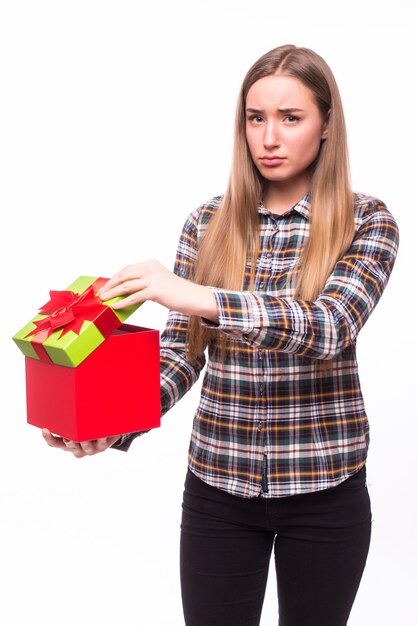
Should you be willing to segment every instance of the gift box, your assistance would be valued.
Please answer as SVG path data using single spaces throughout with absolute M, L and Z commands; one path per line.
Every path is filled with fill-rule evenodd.
M 25 355 L 27 414 L 28 423 L 47 428 L 55 434 L 77 441 L 82 441 L 150 429 L 160 425 L 159 331 L 122 323 L 139 305 L 115 311 L 110 306 L 122 298 L 102 302 L 97 293 L 108 279 L 83 276 L 79 278 L 64 291 L 50 291 L 50 300 L 31 321 L 14 336 L 14 340 Z

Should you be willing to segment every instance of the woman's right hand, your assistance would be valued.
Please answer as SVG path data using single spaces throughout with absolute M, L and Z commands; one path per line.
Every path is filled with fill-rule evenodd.
M 93 455 L 104 451 L 116 443 L 121 437 L 120 435 L 92 440 L 84 441 L 79 443 L 65 438 L 53 435 L 48 429 L 44 428 L 42 431 L 42 435 L 49 446 L 70 452 L 77 458 Z

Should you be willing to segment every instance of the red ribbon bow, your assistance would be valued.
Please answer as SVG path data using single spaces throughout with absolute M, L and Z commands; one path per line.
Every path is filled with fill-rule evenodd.
M 104 278 L 97 278 L 81 295 L 70 291 L 50 291 L 50 300 L 39 309 L 39 313 L 47 316 L 43 319 L 33 322 L 36 327 L 24 337 L 31 337 L 31 343 L 35 351 L 41 360 L 50 362 L 50 358 L 42 343 L 55 331 L 62 329 L 59 339 L 71 330 L 79 335 L 84 321 L 93 321 L 95 326 L 106 339 L 115 329 L 119 327 L 121 322 L 110 306 L 104 304 L 96 293 L 108 280 Z
M 94 288 L 91 286 L 81 294 L 77 294 L 71 291 L 50 291 L 50 301 L 48 302 L 39 309 L 39 313 L 48 316 L 40 321 L 34 321 L 36 328 L 26 335 L 26 337 L 34 336 L 34 341 L 41 343 L 54 332 L 59 328 L 63 328 L 61 337 L 71 330 L 79 335 L 84 320 L 93 320 L 104 306 L 100 298 L 94 294 Z

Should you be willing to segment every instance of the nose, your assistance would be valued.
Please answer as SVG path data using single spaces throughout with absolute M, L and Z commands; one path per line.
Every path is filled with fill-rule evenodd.
M 270 121 L 265 126 L 264 138 L 263 139 L 265 149 L 271 149 L 280 146 L 280 141 L 278 129 L 276 123 Z

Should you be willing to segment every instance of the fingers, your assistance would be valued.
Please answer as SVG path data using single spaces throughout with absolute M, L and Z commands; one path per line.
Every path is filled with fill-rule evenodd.
M 109 300 L 118 296 L 126 296 L 126 295 L 141 291 L 145 286 L 145 282 L 139 278 L 135 278 L 137 279 L 128 280 L 109 287 L 107 285 L 101 289 L 99 293 L 99 297 L 104 301 Z
M 99 295 L 102 300 L 108 300 L 117 296 L 122 296 L 130 293 L 132 294 L 142 290 L 147 286 L 149 275 L 154 272 L 160 265 L 155 259 L 127 266 L 113 276 L 104 286 L 99 292 Z
M 52 447 L 60 449 L 66 451 L 72 452 L 75 457 L 80 458 L 86 454 L 78 443 L 68 439 L 53 435 L 51 433 L 48 429 L 42 429 L 42 433 L 47 444 Z
M 57 437 L 51 434 L 49 430 L 45 428 L 46 429 L 42 429 L 42 434 L 46 442 L 49 446 L 62 449 L 66 449 L 66 445 L 61 437 Z
M 120 284 L 140 278 L 144 271 L 144 267 L 147 263 L 137 263 L 139 264 L 128 265 L 118 272 L 111 278 L 107 282 L 100 291 L 100 294 L 104 292 L 108 292 L 112 289 L 119 286 Z
M 96 440 L 82 442 L 79 444 L 84 453 L 89 455 L 93 455 L 104 451 L 107 449 L 120 438 L 119 434 L 118 436 L 109 437 L 105 438 L 100 438 Z
M 48 445 L 70 452 L 77 458 L 81 458 L 85 456 L 91 456 L 104 451 L 116 442 L 121 436 L 116 436 L 94 440 L 84 441 L 79 443 L 68 439 L 52 435 L 48 429 L 42 429 L 42 433 Z
M 92 440 L 83 442 L 81 441 L 79 445 L 82 451 L 87 455 L 93 455 L 99 452 L 103 451 L 109 446 L 106 445 L 107 439 Z
M 116 310 L 126 308 L 126 307 L 145 302 L 147 300 L 152 300 L 153 296 L 151 291 L 148 289 L 141 289 L 141 290 L 126 297 L 119 301 L 112 304 L 111 307 Z M 112 297 L 114 297 L 121 294 L 116 294 Z M 106 297 L 107 300 L 107 294 Z

